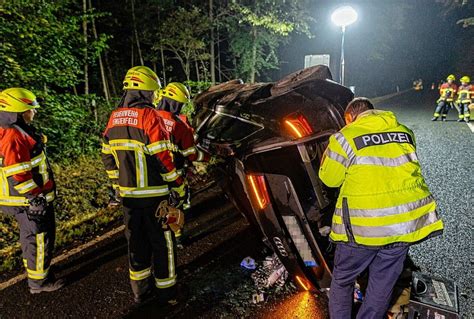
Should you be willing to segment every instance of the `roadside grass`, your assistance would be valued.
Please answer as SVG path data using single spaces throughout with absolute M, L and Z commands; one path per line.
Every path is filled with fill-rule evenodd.
M 123 212 L 118 208 L 107 208 L 109 199 L 108 188 L 110 184 L 99 156 L 82 156 L 72 163 L 66 164 L 52 164 L 58 191 L 58 198 L 54 201 L 56 218 L 56 252 L 78 241 L 83 242 L 106 227 L 120 220 Z M 21 251 L 19 241 L 19 232 L 17 222 L 13 217 L 0 213 L 0 272 L 10 271 L 21 266 Z

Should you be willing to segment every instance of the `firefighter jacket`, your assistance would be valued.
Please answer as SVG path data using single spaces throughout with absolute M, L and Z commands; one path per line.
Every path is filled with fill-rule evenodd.
M 209 156 L 205 153 L 197 149 L 194 143 L 194 134 L 193 129 L 188 122 L 186 117 L 182 115 L 177 116 L 171 112 L 163 110 L 158 110 L 157 112 L 163 120 L 167 130 L 170 134 L 173 147 L 173 153 L 176 158 L 178 169 L 181 169 L 184 163 L 184 158 L 190 161 L 209 161 Z
M 457 103 L 471 103 L 472 98 L 474 95 L 474 86 L 469 84 L 467 85 L 461 85 L 458 89 L 457 93 L 458 93 Z
M 18 122 L 14 124 L 8 124 L 0 121 L 0 206 L 29 206 L 29 200 L 40 194 L 44 194 L 48 202 L 52 202 L 55 197 L 55 188 L 52 171 L 47 160 L 41 135 L 37 133 L 34 128 L 24 123 Z M 2 111 L 1 117 L 12 115 Z
M 406 127 L 398 123 L 393 112 L 369 110 L 363 113 L 352 123 L 330 137 L 328 148 L 324 154 L 319 173 L 320 178 L 328 187 L 341 187 L 332 222 L 331 240 L 338 242 L 351 242 L 359 245 L 380 247 L 397 243 L 415 243 L 441 232 L 444 227 L 436 212 L 436 203 L 422 175 L 416 152 L 414 134 Z
M 132 105 L 119 107 L 111 113 L 108 124 L 103 135 L 104 139 L 102 150 L 102 158 L 108 175 L 114 186 L 119 189 L 120 196 L 125 199 L 130 198 L 141 199 L 137 202 L 145 203 L 147 197 L 151 202 L 158 197 L 168 195 L 171 188 L 178 192 L 181 197 L 185 195 L 183 179 L 177 173 L 170 151 L 170 142 L 163 121 L 151 104 L 141 103 L 133 103 Z
M 440 101 L 453 102 L 457 91 L 457 87 L 456 84 L 453 84 L 445 83 L 441 85 L 440 92 L 440 97 L 437 102 L 439 103 Z

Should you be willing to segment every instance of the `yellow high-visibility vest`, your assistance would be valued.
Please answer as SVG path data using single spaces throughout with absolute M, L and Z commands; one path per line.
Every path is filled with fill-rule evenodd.
M 351 242 L 366 246 L 383 246 L 399 242 L 414 243 L 422 240 L 435 232 L 442 232 L 443 224 L 436 213 L 436 203 L 422 175 L 416 152 L 415 139 L 411 130 L 399 123 L 392 112 L 371 110 L 363 113 L 353 122 L 331 137 L 320 167 L 319 176 L 323 183 L 330 187 L 341 187 L 332 221 L 331 240 L 338 242 Z

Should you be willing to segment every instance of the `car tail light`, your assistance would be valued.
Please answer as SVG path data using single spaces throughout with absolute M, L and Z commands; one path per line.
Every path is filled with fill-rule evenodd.
M 270 199 L 269 201 L 269 196 L 266 185 L 264 176 L 262 175 L 247 175 L 248 180 L 251 188 L 251 191 L 255 200 L 257 203 L 259 209 L 263 209 L 268 206 Z
M 298 276 L 296 276 L 296 280 L 301 287 L 306 291 L 307 291 L 309 290 L 309 286 L 306 282 L 305 284 L 305 280 Z
M 301 138 L 312 134 L 313 133 L 313 129 L 312 128 L 305 117 L 301 114 L 297 114 L 290 117 L 285 118 L 284 122 L 289 134 L 293 136 L 295 138 Z

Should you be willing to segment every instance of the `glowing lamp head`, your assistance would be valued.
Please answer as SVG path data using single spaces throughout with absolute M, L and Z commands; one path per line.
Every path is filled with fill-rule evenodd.
M 336 25 L 343 28 L 357 21 L 358 17 L 358 15 L 356 11 L 350 6 L 343 6 L 338 8 L 332 13 L 331 18 L 332 22 Z

